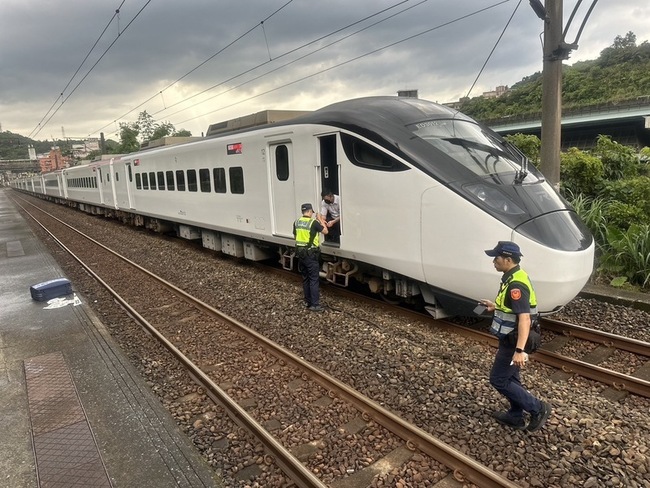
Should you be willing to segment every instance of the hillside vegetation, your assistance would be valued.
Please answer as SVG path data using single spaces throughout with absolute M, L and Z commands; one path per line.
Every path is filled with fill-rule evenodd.
M 605 104 L 615 104 L 628 100 L 634 100 L 640 97 L 650 97 L 650 44 L 647 40 L 637 46 L 635 34 L 629 32 L 625 37 L 617 36 L 612 45 L 601 52 L 598 59 L 580 62 L 563 67 L 563 110 L 566 111 L 592 105 Z M 489 98 L 477 97 L 464 101 L 460 106 L 460 111 L 481 121 L 509 116 L 529 114 L 533 115 L 541 112 L 542 88 L 542 73 L 538 72 L 523 79 L 511 87 L 508 93 L 498 98 Z

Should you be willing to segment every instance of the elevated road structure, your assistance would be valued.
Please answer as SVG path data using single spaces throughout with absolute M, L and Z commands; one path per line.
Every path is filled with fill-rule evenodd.
M 614 141 L 639 148 L 650 146 L 650 95 L 635 100 L 591 106 L 576 110 L 567 110 L 563 112 L 561 121 L 562 131 L 562 149 L 577 147 L 581 149 L 587 149 L 594 145 L 598 135 L 610 135 Z M 486 120 L 481 121 L 501 135 L 507 135 L 519 133 L 541 136 L 541 111 L 540 113 Z

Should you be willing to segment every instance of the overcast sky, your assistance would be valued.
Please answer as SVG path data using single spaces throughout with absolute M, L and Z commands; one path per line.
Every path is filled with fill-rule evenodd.
M 467 95 L 493 49 L 492 55 L 469 96 L 476 96 L 501 84 L 509 86 L 542 69 L 541 33 L 544 25 L 525 0 L 117 0 L 1 0 L 0 7 L 0 129 L 39 139 L 97 137 L 100 132 L 116 140 L 120 122 L 132 123 L 144 109 L 158 122 L 170 122 L 178 129 L 187 129 L 198 137 L 212 123 L 265 110 L 313 110 L 333 102 L 362 96 L 395 95 L 399 89 L 417 89 L 421 98 L 443 103 Z M 568 63 L 594 58 L 618 36 L 634 31 L 638 43 L 650 39 L 650 0 L 599 0 Z M 566 39 L 572 42 L 592 0 L 586 0 L 580 8 Z M 564 0 L 565 24 L 578 0 Z

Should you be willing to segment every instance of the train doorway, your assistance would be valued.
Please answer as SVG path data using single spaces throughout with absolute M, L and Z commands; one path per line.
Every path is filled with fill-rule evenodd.
M 338 195 L 340 194 L 338 165 L 337 152 L 337 135 L 328 135 L 319 137 L 320 147 L 321 184 L 321 189 L 327 189 Z
M 334 195 L 334 206 L 329 208 L 325 217 L 328 222 L 334 221 L 328 224 L 329 232 L 325 237 L 324 244 L 337 246 L 340 245 L 340 237 L 342 234 L 342 207 L 338 204 L 340 196 L 340 179 L 337 151 L 337 134 L 319 136 L 320 161 L 321 172 L 320 174 L 322 194 L 326 191 Z M 338 208 L 339 215 L 334 214 L 329 212 Z M 320 208 L 316 211 L 322 211 Z

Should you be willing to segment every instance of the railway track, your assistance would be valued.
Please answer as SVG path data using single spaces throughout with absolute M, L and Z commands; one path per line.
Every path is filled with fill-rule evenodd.
M 617 391 L 630 393 L 650 398 L 650 343 L 645 342 L 605 332 L 551 319 L 542 319 L 541 326 L 543 331 L 552 331 L 557 335 L 551 340 L 544 339 L 542 346 L 538 351 L 531 355 L 531 359 L 556 368 L 568 376 L 575 374 L 608 385 Z M 598 366 L 617 351 L 622 351 L 646 358 L 644 364 L 633 374 L 626 374 L 603 367 Z M 498 345 L 497 340 L 494 336 L 487 332 L 445 321 L 433 321 L 438 326 L 445 327 L 469 338 L 487 343 L 494 347 Z M 601 344 L 603 348 L 583 359 L 579 359 L 558 353 L 568 342 L 573 339 Z
M 650 343 L 550 318 L 542 318 L 541 325 L 544 340 L 541 348 L 531 356 L 531 359 L 558 369 L 564 374 L 558 375 L 556 379 L 566 378 L 574 374 L 590 379 L 609 386 L 619 394 L 608 393 L 611 400 L 619 399 L 621 394 L 630 393 L 650 398 Z M 454 332 L 476 341 L 486 343 L 496 348 L 499 341 L 491 334 L 483 330 L 488 326 L 479 329 L 445 320 L 437 320 L 419 312 L 407 310 L 386 302 L 377 302 L 373 299 L 367 299 L 388 310 L 398 310 L 407 316 L 414 316 L 429 322 L 434 326 Z M 618 351 L 631 354 L 641 358 L 639 362 L 644 363 L 633 373 L 627 374 L 599 366 Z M 580 358 L 559 353 L 570 341 L 585 341 L 603 346 L 596 351 Z M 347 290 L 335 288 L 335 292 L 345 296 L 351 294 Z M 554 336 L 549 339 L 549 331 Z
M 406 462 L 417 449 L 450 469 L 455 479 L 484 487 L 515 487 L 515 484 L 388 410 L 245 325 L 224 315 L 206 303 L 191 296 L 169 282 L 158 277 L 38 208 L 38 217 L 23 207 L 24 211 L 37 222 L 100 283 L 107 288 L 121 307 L 163 345 L 187 370 L 215 402 L 223 406 L 233 420 L 255 436 L 262 444 L 267 454 L 297 486 L 314 487 L 329 486 L 345 486 L 355 477 L 364 478 L 383 463 Z M 265 402 L 263 391 L 268 393 L 280 390 L 289 383 L 299 384 L 301 388 L 314 390 L 308 397 L 313 402 L 300 407 L 316 417 L 324 412 L 314 410 L 313 404 L 326 398 L 348 417 L 359 419 L 366 426 L 374 424 L 382 428 L 366 429 L 376 437 L 378 431 L 386 437 L 397 436 L 399 442 L 388 440 L 384 444 L 394 448 L 383 451 L 381 460 L 376 454 L 364 471 L 354 469 L 341 478 L 322 480 L 313 473 L 318 470 L 299 461 L 290 447 L 285 447 L 254 418 L 243 405 Z M 204 343 L 206 329 L 219 336 L 220 352 L 210 348 L 191 346 Z M 178 328 L 188 322 L 202 326 L 187 329 L 180 336 Z M 280 423 L 293 425 L 310 420 L 280 419 Z M 289 394 L 290 399 L 275 400 L 276 404 L 299 402 Z M 350 429 L 334 428 L 340 434 L 349 438 Z M 256 395 L 251 395 L 253 382 L 258 387 Z M 230 395 L 219 384 L 229 384 Z M 260 391 L 259 383 L 270 381 Z M 255 376 L 255 381 L 244 380 L 248 376 Z M 182 317 L 170 323 L 170 317 Z M 354 433 L 360 436 L 365 427 Z M 335 424 L 344 425 L 345 421 L 339 420 Z
M 382 302 L 373 301 L 372 307 L 360 303 L 361 297 L 346 298 L 344 289 L 328 287 L 322 291 L 329 310 L 310 325 L 295 319 L 304 314 L 300 311 L 299 286 L 293 281 L 262 270 L 251 271 L 251 263 L 219 258 L 189 242 L 124 228 L 120 225 L 43 202 L 45 207 L 67 221 L 79 222 L 85 231 L 164 276 L 237 317 L 243 317 L 259 331 L 320 365 L 378 402 L 509 479 L 531 486 L 591 486 L 597 478 L 616 487 L 622 478 L 626 486 L 642 483 L 650 466 L 645 460 L 643 439 L 647 439 L 647 399 L 634 394 L 616 403 L 603 398 L 598 384 L 574 378 L 556 383 L 555 377 L 571 374 L 538 366 L 542 361 L 532 361 L 526 378 L 554 404 L 554 413 L 545 430 L 535 435 L 510 432 L 490 421 L 489 413 L 500 403 L 484 378 L 492 356 L 486 348 L 493 336 L 471 335 L 470 339 L 461 338 L 459 324 L 439 324 L 434 332 L 432 318 L 414 314 L 410 317 Z M 599 317 L 613 313 L 620 318 L 606 327 L 611 330 L 639 332 L 639 319 L 624 311 L 607 309 L 598 304 L 579 303 L 577 316 L 586 317 L 598 328 Z M 422 486 L 413 473 L 427 473 L 424 478 L 433 486 L 426 467 L 409 461 L 401 470 L 378 478 L 378 486 Z M 174 402 L 170 407 L 165 397 L 176 395 L 168 391 L 161 398 L 193 441 L 200 433 L 191 424 L 202 414 L 198 404 Z M 93 306 L 99 314 L 109 319 L 114 313 L 89 279 L 66 265 L 67 273 L 100 303 Z M 568 346 L 561 353 L 581 359 L 585 350 L 602 347 L 578 338 L 566 337 Z M 232 472 L 227 450 L 206 448 L 197 446 L 206 456 L 219 455 L 219 465 Z M 339 456 L 340 465 L 350 469 L 348 447 L 338 444 L 339 452 L 322 452 L 318 457 Z M 512 445 L 518 460 L 514 465 L 500 454 L 502 447 Z M 241 449 L 241 435 L 226 435 L 233 449 Z M 552 343 L 551 338 L 564 337 L 545 328 L 545 347 Z M 600 446 L 585 444 L 576 440 L 598 438 Z M 590 452 L 599 452 L 599 466 L 591 463 Z M 616 431 L 618 436 L 602 438 L 600 433 Z M 325 462 L 319 462 L 317 468 L 327 477 Z M 318 350 L 318 345 L 328 344 L 329 352 Z M 284 432 L 270 429 L 274 436 L 282 437 Z M 257 480 L 267 480 L 266 469 Z M 149 377 L 149 359 L 143 374 Z M 183 343 L 182 333 L 172 339 Z M 601 313 L 589 315 L 592 306 Z M 191 359 L 203 365 L 200 355 Z M 175 260 L 165 259 L 163 255 L 180 257 Z M 351 470 L 364 471 L 356 463 Z M 216 366 L 208 363 L 205 369 L 209 371 Z M 625 439 L 640 439 L 631 445 Z M 632 372 L 617 365 L 613 369 Z M 563 444 L 562 452 L 552 448 Z M 284 486 L 265 482 L 263 486 Z M 291 383 L 303 383 L 301 377 Z M 610 389 L 625 395 L 627 391 Z M 468 327 L 472 334 L 478 328 Z M 221 384 L 229 393 L 231 387 Z

